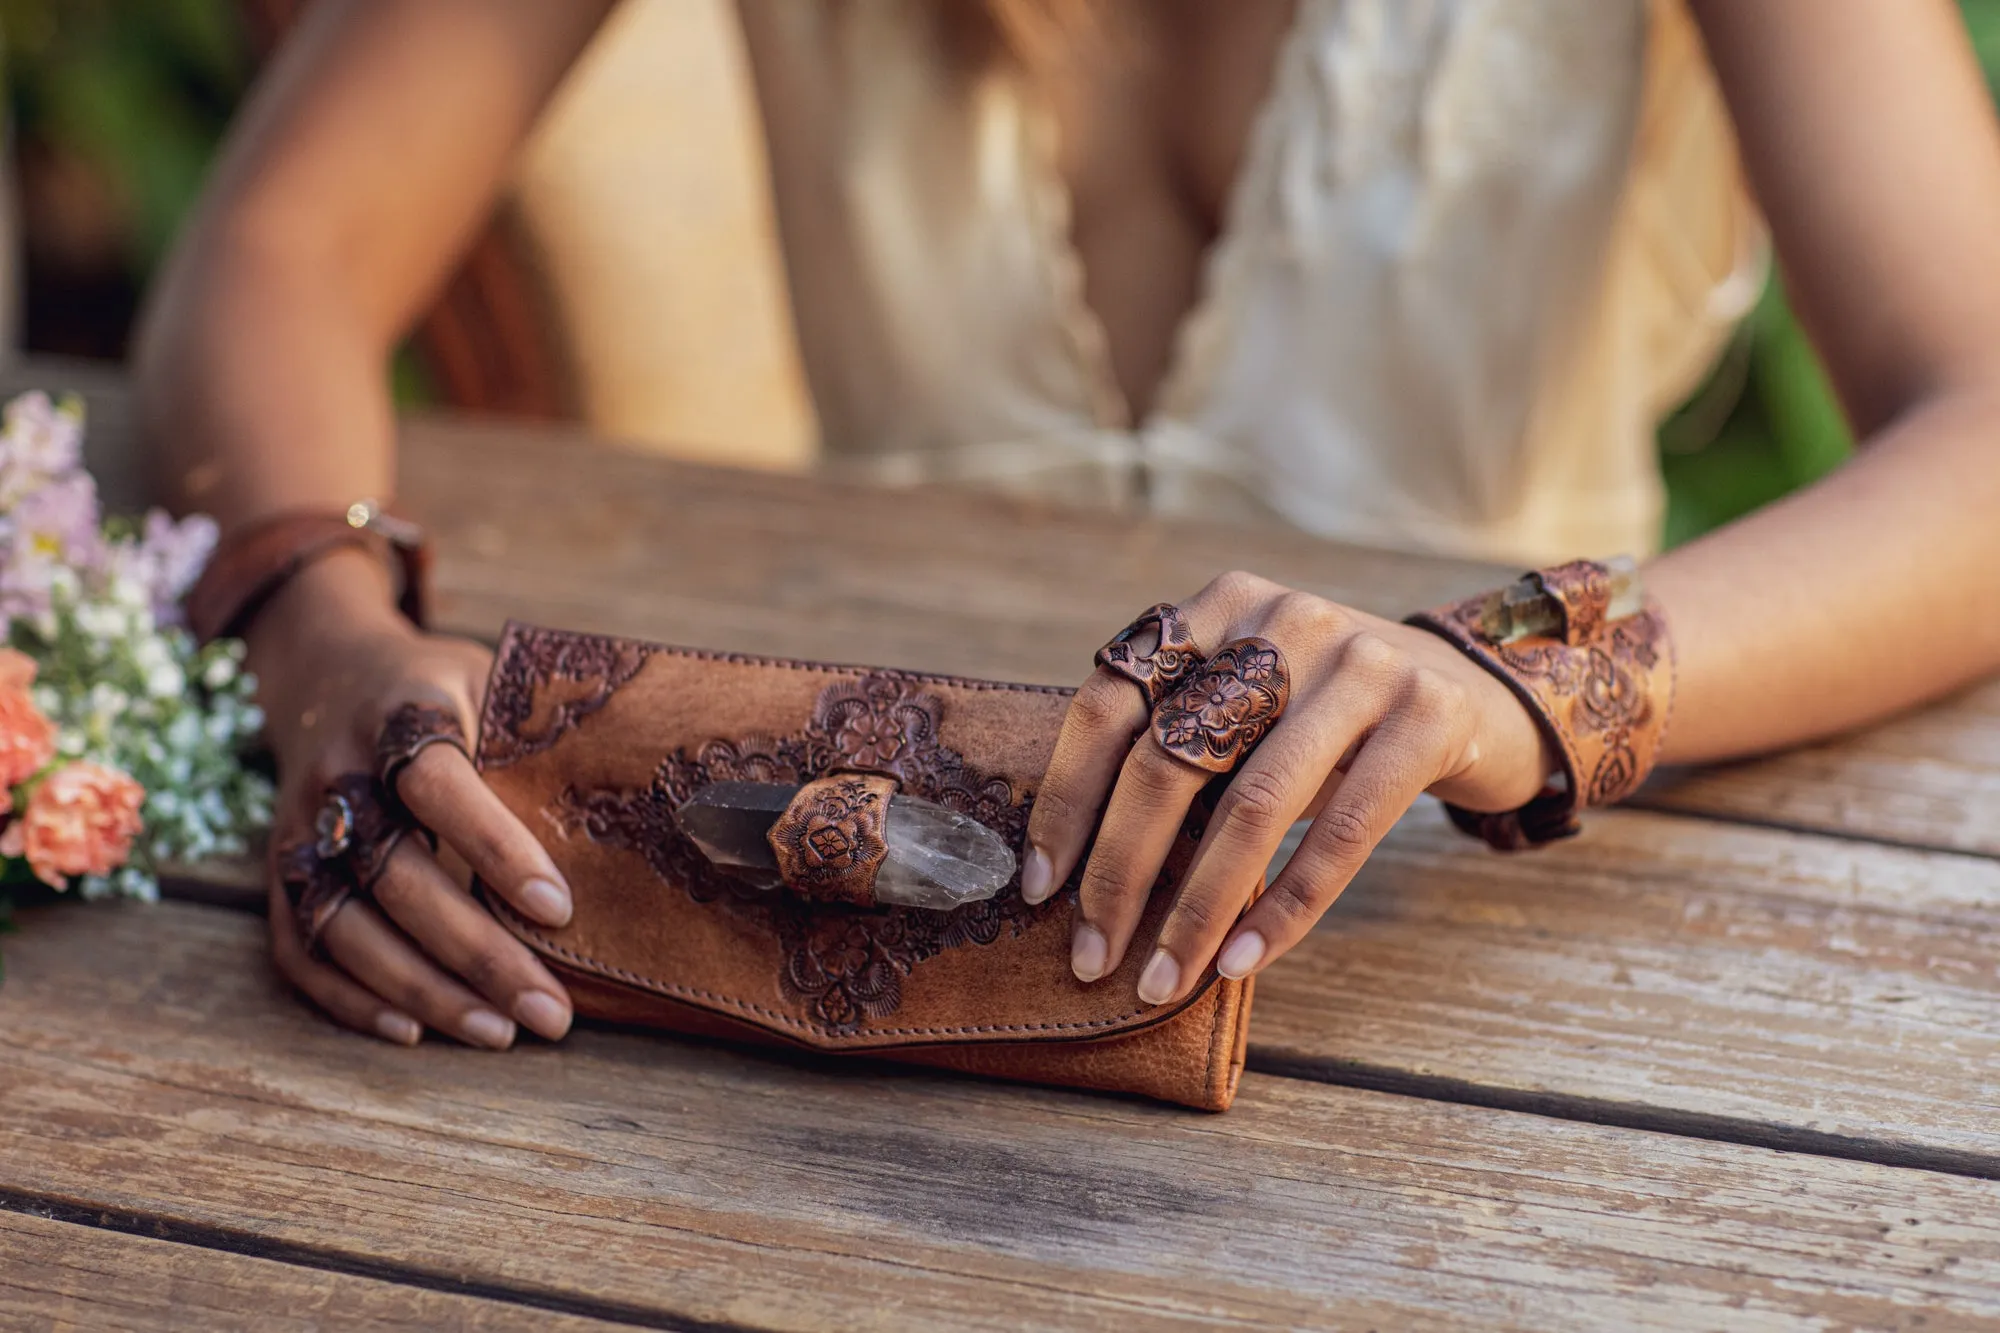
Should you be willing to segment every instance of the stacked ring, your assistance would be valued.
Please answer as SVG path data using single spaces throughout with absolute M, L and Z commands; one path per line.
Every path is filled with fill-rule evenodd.
M 338 777 L 327 787 L 316 815 L 312 836 L 291 842 L 278 851 L 277 874 L 295 915 L 301 941 L 308 953 L 316 952 L 327 925 L 350 900 L 371 895 L 401 839 L 412 833 L 428 835 L 395 792 L 402 771 L 432 744 L 444 743 L 466 752 L 464 732 L 454 711 L 436 704 L 406 703 L 390 713 L 377 739 L 374 772 L 352 772 Z
M 1163 602 L 1148 609 L 1099 649 L 1094 659 L 1097 665 L 1127 678 L 1140 688 L 1149 709 L 1155 709 L 1202 664 L 1202 656 L 1179 608 Z M 1155 632 L 1156 642 L 1149 652 L 1139 652 L 1134 642 L 1149 630 Z
M 1281 650 L 1268 640 L 1251 636 L 1228 643 L 1193 672 L 1181 689 L 1156 709 L 1152 723 L 1154 738 L 1167 753 L 1197 768 L 1214 773 L 1232 772 L 1280 718 L 1289 699 L 1289 673 Z

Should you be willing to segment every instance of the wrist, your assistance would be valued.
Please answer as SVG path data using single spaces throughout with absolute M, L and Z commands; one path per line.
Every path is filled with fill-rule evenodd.
M 321 658 L 328 647 L 360 637 L 415 635 L 417 629 L 396 610 L 397 593 L 391 572 L 381 560 L 361 547 L 350 547 L 316 560 L 285 582 L 261 608 L 245 632 L 249 668 L 265 679 L 282 678 L 297 664 Z

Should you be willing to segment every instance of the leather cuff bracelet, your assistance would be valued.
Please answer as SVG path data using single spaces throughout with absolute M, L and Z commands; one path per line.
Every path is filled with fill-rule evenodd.
M 1633 562 L 1624 558 L 1605 564 L 1584 560 L 1530 573 L 1513 585 L 1412 616 L 1405 622 L 1445 637 L 1506 684 L 1528 708 L 1562 760 L 1564 786 L 1551 786 L 1518 810 L 1494 815 L 1446 806 L 1455 825 L 1504 851 L 1533 847 L 1578 833 L 1581 808 L 1615 803 L 1639 788 L 1653 767 L 1671 715 L 1674 691 L 1674 656 L 1665 618 L 1642 588 Z
M 185 597 L 184 606 L 190 629 L 202 644 L 224 637 L 241 637 L 253 619 L 288 582 L 313 563 L 342 549 L 359 546 L 395 563 L 401 575 L 400 611 L 419 627 L 425 623 L 425 594 L 430 556 L 419 527 L 390 515 L 373 501 L 361 501 L 341 513 L 291 510 L 232 531 L 222 538 L 200 578 Z

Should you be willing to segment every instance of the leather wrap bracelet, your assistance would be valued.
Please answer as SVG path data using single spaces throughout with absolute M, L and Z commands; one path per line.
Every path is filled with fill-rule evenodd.
M 1504 851 L 1532 847 L 1579 833 L 1581 809 L 1615 803 L 1637 790 L 1652 770 L 1672 714 L 1675 666 L 1672 643 L 1663 614 L 1642 589 L 1631 561 L 1579 561 L 1529 573 L 1514 585 L 1411 616 L 1406 622 L 1445 637 L 1503 682 L 1525 704 L 1561 758 L 1563 786 L 1551 786 L 1517 810 L 1494 814 L 1446 806 L 1455 825 Z
M 240 637 L 263 608 L 289 581 L 318 560 L 349 547 L 364 549 L 394 565 L 402 576 L 398 607 L 414 624 L 425 625 L 429 550 L 417 525 L 393 516 L 373 501 L 360 501 L 343 511 L 287 511 L 240 527 L 223 536 L 204 571 L 185 597 L 184 608 L 190 628 L 201 644 L 225 637 Z

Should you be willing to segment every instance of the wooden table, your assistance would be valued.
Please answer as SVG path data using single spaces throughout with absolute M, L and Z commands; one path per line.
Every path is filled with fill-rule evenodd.
M 1952 1328 L 2000 1322 L 2000 683 L 1868 734 L 1780 759 L 1689 777 L 1540 856 L 1496 857 L 1452 835 L 1429 806 L 1408 817 L 1318 931 L 1261 982 L 1243 1096 L 1226 1116 L 595 1029 L 500 1057 L 433 1042 L 411 1053 L 336 1031 L 289 996 L 264 962 L 263 925 L 226 883 L 192 903 L 35 911 L 9 941 L 0 1005 L 0 1328 L 614 1327 L 672 1328 L 1297 1326 Z M 1376 554 L 1296 537 L 1084 518 L 961 493 L 875 494 L 821 481 L 680 466 L 550 431 L 432 422 L 408 430 L 402 491 L 439 538 L 440 615 L 449 627 L 490 637 L 507 615 L 728 648 L 1052 681 L 1073 680 L 1096 642 L 1132 610 L 1237 565 L 1387 613 L 1483 585 L 1493 570 Z M 131 497 L 129 416 L 116 378 L 42 366 L 14 376 L 92 388 L 96 456 L 115 495 Z

